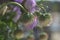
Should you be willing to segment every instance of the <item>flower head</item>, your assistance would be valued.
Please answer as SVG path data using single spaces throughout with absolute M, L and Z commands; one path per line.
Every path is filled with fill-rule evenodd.
M 13 11 L 16 11 L 16 14 L 14 18 L 13 19 L 14 22 L 17 22 L 19 20 L 21 13 L 20 7 L 19 9 L 16 5 L 16 7 L 14 7 Z
M 36 4 L 35 0 L 26 0 L 25 4 L 24 5 L 25 7 L 30 13 L 34 13 L 35 12 L 35 8 Z
M 34 13 L 36 10 L 36 1 L 34 0 L 27 0 L 24 2 L 24 6 L 30 13 Z M 19 3 L 23 3 L 24 0 L 14 0 L 14 1 Z
M 28 25 L 26 29 L 29 30 L 34 29 L 32 28 L 36 27 L 38 22 L 37 17 L 35 17 L 32 23 Z

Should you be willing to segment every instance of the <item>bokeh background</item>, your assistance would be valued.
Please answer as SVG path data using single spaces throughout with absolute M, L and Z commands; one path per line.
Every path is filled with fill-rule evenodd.
M 60 37 L 60 0 L 44 0 L 41 2 L 43 5 L 48 6 L 48 8 L 46 8 L 47 12 L 50 12 L 52 14 L 52 18 L 53 18 L 52 25 L 50 25 L 50 27 L 45 29 L 46 31 L 48 32 L 49 35 L 50 35 L 50 37 L 49 40 L 60 40 L 59 36 Z M 37 1 L 40 1 L 40 0 Z M 46 30 L 46 29 L 48 29 Z M 47 30 L 48 30 L 48 31 Z

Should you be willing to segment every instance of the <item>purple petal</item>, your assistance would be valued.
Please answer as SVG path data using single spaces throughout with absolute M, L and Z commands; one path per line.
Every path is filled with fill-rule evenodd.
M 22 0 L 13 0 L 16 2 L 22 3 L 24 1 Z
M 34 22 L 33 20 L 32 24 L 31 24 L 26 28 L 29 30 L 33 29 L 35 26 L 36 28 L 36 26 L 38 22 L 37 17 L 35 17 Z
M 31 13 L 34 13 L 36 11 L 35 7 L 33 7 L 29 9 L 30 14 Z
M 16 15 L 13 19 L 14 22 L 17 22 L 19 20 L 21 13 L 20 8 L 16 7 L 12 10 L 15 11 L 16 11 Z
M 35 11 L 36 1 L 34 0 L 27 0 L 24 5 L 26 9 L 30 12 L 34 12 Z

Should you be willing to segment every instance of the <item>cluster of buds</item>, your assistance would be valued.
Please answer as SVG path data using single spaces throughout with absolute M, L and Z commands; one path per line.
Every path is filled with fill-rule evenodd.
M 20 10 L 22 9 L 16 6 L 13 8 L 13 11 L 16 11 L 16 15 L 13 19 L 13 21 L 16 23 L 20 18 L 20 22 L 22 22 L 26 27 L 27 28 L 31 30 L 32 29 L 37 25 L 37 17 L 32 14 L 36 11 L 36 1 L 34 0 L 15 0 L 13 1 L 17 2 L 23 5 L 24 7 L 24 9 L 25 7 L 27 12 L 28 10 L 28 13 L 24 13 L 24 12 Z M 22 4 L 22 3 L 23 3 L 24 4 Z

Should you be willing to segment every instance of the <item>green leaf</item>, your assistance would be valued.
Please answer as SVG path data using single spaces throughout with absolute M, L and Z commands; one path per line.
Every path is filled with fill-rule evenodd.
M 11 12 L 5 14 L 4 16 L 0 17 L 0 20 L 7 23 L 11 21 L 12 21 L 12 20 L 16 13 L 11 11 Z
M 4 40 L 4 36 L 2 35 L 0 35 L 0 40 Z

